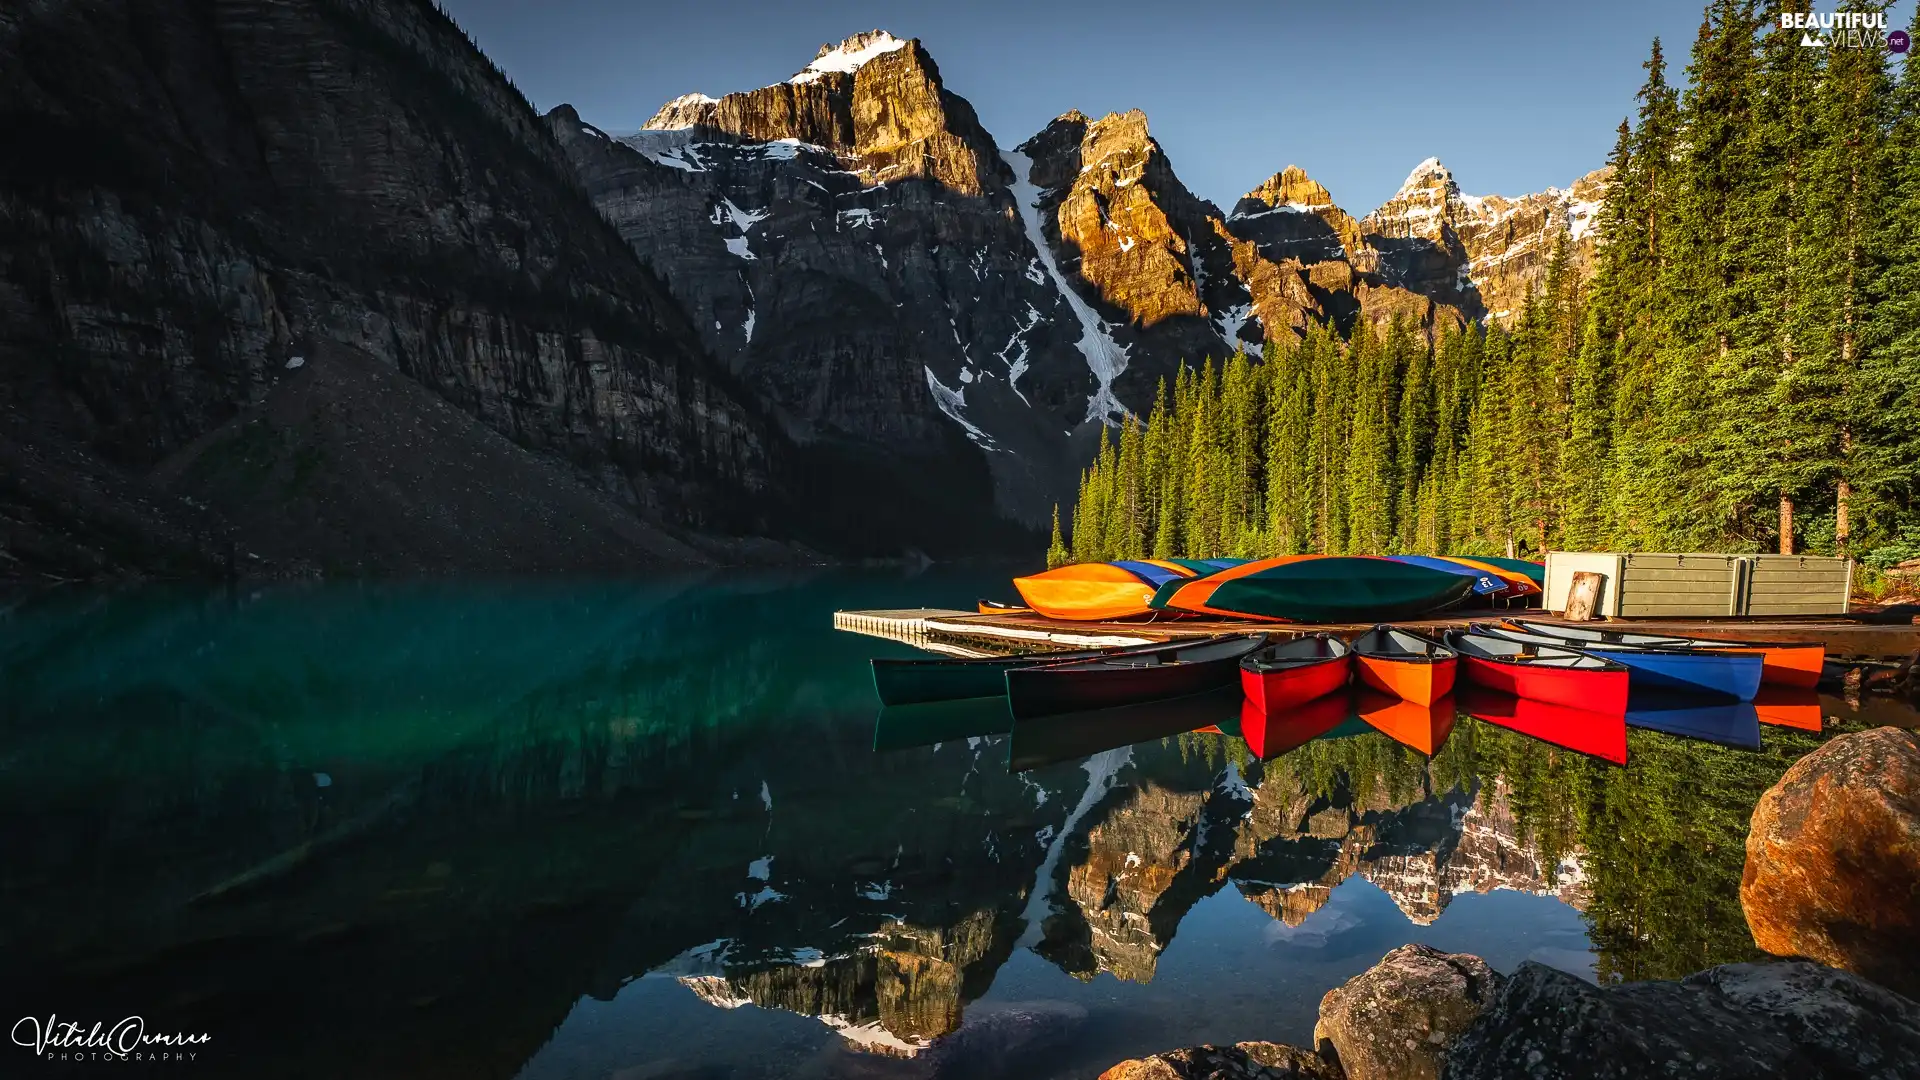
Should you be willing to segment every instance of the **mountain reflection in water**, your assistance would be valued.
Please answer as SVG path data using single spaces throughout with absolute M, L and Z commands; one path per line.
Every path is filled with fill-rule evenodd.
M 1674 974 L 1751 954 L 1736 896 L 1745 819 L 1760 791 L 1822 735 L 1768 727 L 1758 753 L 1633 732 L 1631 766 L 1617 770 L 1466 718 L 1432 760 L 1355 725 L 1318 723 L 1315 739 L 1262 763 L 1238 734 L 1237 705 L 1202 733 L 1139 722 L 1102 752 L 1066 728 L 1022 733 L 963 710 L 878 726 L 866 657 L 911 649 L 830 630 L 832 609 L 969 603 L 1004 572 L 651 582 L 397 583 L 47 594 L 15 605 L 0 620 L 0 831 L 0 966 L 13 1016 L 145 1017 L 151 1027 L 213 1034 L 195 1075 L 552 1077 L 1085 1075 L 1124 1057 L 1199 1041 L 1307 1040 L 1319 995 L 1405 940 L 1478 952 L 1506 971 L 1530 956 L 1603 979 Z

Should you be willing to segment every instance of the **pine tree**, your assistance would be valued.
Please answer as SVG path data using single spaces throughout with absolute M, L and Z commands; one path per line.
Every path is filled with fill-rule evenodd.
M 1051 537 L 1046 557 L 1048 569 L 1064 565 L 1072 561 L 1072 557 L 1065 544 L 1061 532 L 1059 504 L 1055 503 L 1053 507 Z
M 1851 383 L 1847 412 L 1852 431 L 1843 477 L 1855 487 L 1848 508 L 1850 530 L 1837 530 L 1868 546 L 1895 533 L 1902 526 L 1920 522 L 1920 62 L 1905 60 L 1901 76 L 1890 97 L 1891 122 L 1883 146 L 1884 190 L 1878 216 L 1886 264 L 1873 292 L 1874 309 L 1868 319 L 1870 345 L 1858 359 L 1858 374 Z M 1920 10 L 1916 10 L 1909 32 L 1920 36 Z
M 1404 354 L 1392 363 L 1400 372 L 1395 441 L 1397 551 L 1437 551 L 1431 508 L 1422 506 L 1421 493 L 1433 452 L 1434 416 L 1430 370 L 1432 361 L 1431 347 L 1409 333 L 1402 341 L 1390 342 L 1389 350 Z
M 1316 326 L 1304 342 L 1291 342 L 1271 350 L 1267 364 L 1273 404 L 1269 412 L 1266 439 L 1266 500 L 1269 516 L 1269 552 L 1277 555 L 1306 553 L 1315 543 L 1314 461 L 1312 452 L 1313 400 L 1313 360 L 1327 331 Z
M 1346 494 L 1350 533 L 1347 551 L 1358 554 L 1380 554 L 1392 550 L 1394 493 L 1393 420 L 1389 403 L 1394 397 L 1393 362 L 1410 331 L 1403 319 L 1395 318 L 1389 328 L 1387 342 L 1377 341 L 1363 322 L 1356 331 L 1350 357 L 1354 370 L 1353 409 L 1348 441 Z

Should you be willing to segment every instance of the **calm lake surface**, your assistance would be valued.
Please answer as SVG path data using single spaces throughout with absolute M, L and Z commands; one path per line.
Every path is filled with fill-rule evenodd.
M 1671 976 L 1753 955 L 1737 899 L 1747 817 L 1758 794 L 1821 738 L 1865 724 L 1829 698 L 1825 733 L 1767 727 L 1759 753 L 1634 731 L 1628 768 L 1612 768 L 1465 718 L 1434 761 L 1354 727 L 1262 764 L 1231 734 L 1177 733 L 1009 774 L 1009 737 L 962 733 L 878 752 L 868 658 L 915 650 L 830 629 L 833 609 L 952 605 L 1008 593 L 1005 569 L 625 582 L 372 583 L 51 593 L 15 602 L 0 618 L 0 976 L 9 1021 L 31 1015 L 212 1035 L 191 1065 L 49 1064 L 9 1045 L 0 1075 L 157 1071 L 198 1076 L 649 1078 L 1092 1076 L 1119 1059 L 1196 1043 L 1264 1039 L 1308 1044 L 1320 995 L 1410 940 L 1479 954 L 1504 971 L 1530 959 L 1600 980 Z

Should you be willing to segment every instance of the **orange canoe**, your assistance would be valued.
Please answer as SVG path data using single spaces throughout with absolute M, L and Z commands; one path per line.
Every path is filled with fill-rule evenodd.
M 1453 729 L 1457 714 L 1454 699 L 1448 695 L 1431 704 L 1417 703 L 1394 696 L 1363 689 L 1359 696 L 1359 715 L 1366 723 L 1389 737 L 1430 757 L 1440 750 Z
M 1155 589 L 1166 582 L 1194 578 L 1196 571 L 1166 560 L 1127 560 L 1115 562 L 1070 564 L 1027 577 L 1015 578 L 1013 584 L 1031 609 L 1043 615 L 1064 620 L 1091 621 L 1126 618 L 1148 614 Z
M 1435 640 L 1390 626 L 1381 625 L 1355 639 L 1352 646 L 1361 680 L 1375 690 L 1421 705 L 1430 705 L 1451 693 L 1456 678 L 1457 656 L 1453 651 Z
M 1763 723 L 1815 732 L 1822 730 L 1824 713 L 1817 693 L 1813 690 L 1800 687 L 1763 684 L 1754 701 L 1759 720 Z

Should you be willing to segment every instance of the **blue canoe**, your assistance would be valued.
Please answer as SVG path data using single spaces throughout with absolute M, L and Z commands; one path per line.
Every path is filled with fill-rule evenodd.
M 1414 555 L 1391 555 L 1384 557 L 1394 561 L 1473 579 L 1472 591 L 1478 595 L 1492 595 L 1504 592 L 1508 584 L 1491 574 L 1482 572 L 1442 558 Z
M 1765 658 L 1756 654 L 1730 654 L 1719 650 L 1674 649 L 1584 642 L 1570 645 L 1566 640 L 1498 626 L 1482 626 L 1480 630 L 1514 640 L 1573 647 L 1586 654 L 1619 663 L 1628 668 L 1632 688 L 1710 696 L 1741 702 L 1752 702 L 1761 684 Z
M 1697 696 L 1638 693 L 1630 696 L 1625 722 L 1630 726 L 1752 750 L 1760 749 L 1759 711 L 1751 702 L 1709 702 Z

